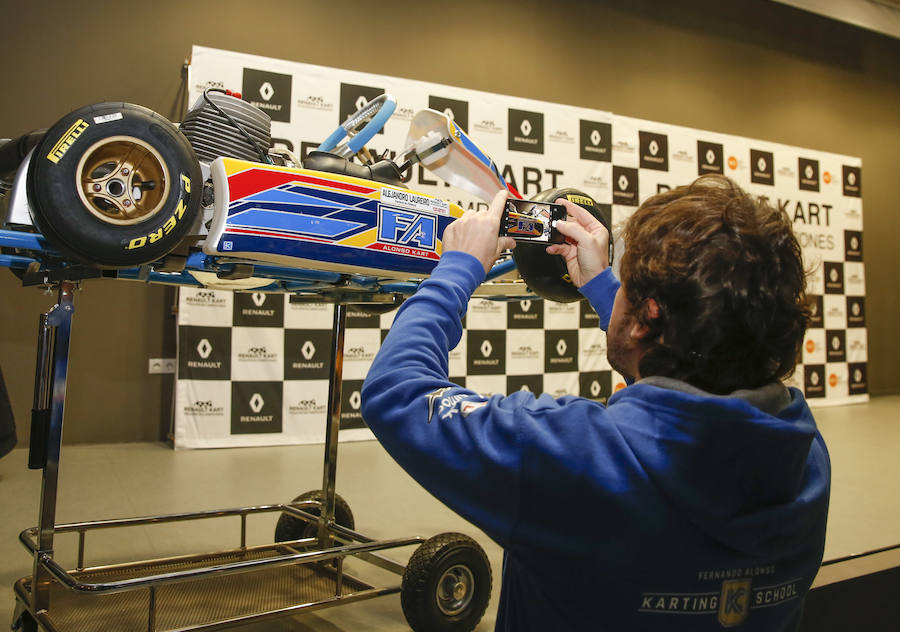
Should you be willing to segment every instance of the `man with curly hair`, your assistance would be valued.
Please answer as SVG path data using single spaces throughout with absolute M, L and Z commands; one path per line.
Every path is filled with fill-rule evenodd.
M 720 176 L 704 176 L 693 183 L 647 199 L 626 223 L 619 281 L 607 265 L 608 231 L 585 210 L 564 200 L 570 219 L 557 225 L 568 242 L 546 248 L 565 259 L 571 280 L 594 307 L 607 334 L 608 360 L 631 384 L 610 397 L 606 406 L 581 398 L 518 393 L 486 398 L 447 381 L 447 352 L 458 343 L 467 302 L 501 249 L 513 245 L 495 235 L 506 193 L 500 193 L 487 213 L 468 213 L 447 228 L 441 263 L 400 310 L 363 387 L 363 416 L 390 454 L 432 494 L 483 530 L 505 549 L 496 630 L 746 630 L 776 632 L 798 629 L 803 601 L 822 560 L 830 484 L 830 464 L 825 446 L 801 392 L 781 384 L 794 368 L 806 328 L 805 271 L 789 218 Z

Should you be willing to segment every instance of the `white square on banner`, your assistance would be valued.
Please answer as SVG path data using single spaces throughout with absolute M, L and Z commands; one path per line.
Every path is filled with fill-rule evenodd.
M 579 313 L 578 302 L 568 303 L 558 303 L 547 300 L 544 301 L 545 316 L 544 325 L 545 329 L 563 329 L 565 330 L 578 329 L 579 325 Z
M 865 279 L 864 266 L 862 262 L 844 262 L 845 286 L 845 292 L 847 296 L 865 296 Z
M 217 290 L 183 287 L 178 290 L 178 325 L 185 325 L 220 327 L 228 327 L 232 326 L 233 306 L 233 292 L 225 290 Z
M 820 365 L 825 363 L 826 355 L 826 350 L 825 331 L 821 329 L 812 329 L 807 330 L 803 345 L 803 365 Z
M 466 328 L 472 330 L 497 330 L 501 331 L 505 329 L 507 325 L 507 306 L 505 302 L 478 298 L 473 298 L 469 302 L 466 318 Z
M 285 307 L 284 326 L 291 329 L 333 329 L 333 323 L 334 305 L 326 303 L 291 303 L 286 295 L 287 302 Z
M 466 388 L 485 397 L 489 397 L 496 394 L 506 395 L 506 379 L 505 375 L 476 375 L 472 376 L 468 376 L 466 382 Z
M 544 369 L 544 336 L 541 329 L 511 329 L 506 331 L 506 375 L 537 375 L 542 373 Z
M 825 294 L 823 298 L 824 318 L 824 329 L 844 329 L 847 323 L 846 318 L 846 298 L 842 295 Z
M 865 328 L 851 328 L 846 330 L 846 345 L 847 361 L 853 363 L 867 362 L 868 358 L 867 353 L 867 332 Z
M 284 379 L 284 329 L 269 327 L 232 327 L 231 369 L 231 381 L 274 381 L 279 382 Z
M 343 362 L 343 380 L 361 380 L 365 378 L 380 347 L 381 340 L 380 335 L 380 329 L 347 329 L 345 336 Z
M 286 380 L 284 384 L 283 405 L 283 433 L 297 443 L 319 443 L 324 442 L 328 420 L 328 398 L 329 384 L 328 380 Z
M 546 373 L 544 376 L 544 391 L 554 398 L 558 398 L 567 395 L 578 395 L 579 387 L 579 376 L 577 372 L 562 372 L 560 373 Z
M 598 328 L 592 329 L 579 329 L 579 370 L 583 372 L 603 370 L 607 370 L 611 369 L 607 357 L 607 342 L 605 332 Z
M 174 444 L 176 449 L 190 448 L 219 447 L 230 444 L 231 408 L 231 383 L 226 380 L 179 380 L 176 387 L 175 404 L 175 421 Z

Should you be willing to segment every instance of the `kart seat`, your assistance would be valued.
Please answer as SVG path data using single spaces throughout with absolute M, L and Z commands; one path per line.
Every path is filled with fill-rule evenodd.
M 311 151 L 303 161 L 303 168 L 313 170 L 346 175 L 375 181 L 405 188 L 400 172 L 397 166 L 392 160 L 386 159 L 381 160 L 371 165 L 362 165 L 354 163 L 347 159 L 328 152 L 318 151 Z

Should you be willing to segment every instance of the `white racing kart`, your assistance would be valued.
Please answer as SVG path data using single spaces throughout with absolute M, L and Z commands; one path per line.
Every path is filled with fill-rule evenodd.
M 47 130 L 0 142 L 0 266 L 10 267 L 28 285 L 101 276 L 189 286 L 283 292 L 344 302 L 396 304 L 415 290 L 440 259 L 443 230 L 463 212 L 456 204 L 405 187 L 404 172 L 417 162 L 447 182 L 489 202 L 506 184 L 495 165 L 450 118 L 431 109 L 418 112 L 411 123 L 404 150 L 393 160 L 372 158 L 364 146 L 395 111 L 396 101 L 383 94 L 350 117 L 302 162 L 288 150 L 271 149 L 270 118 L 257 108 L 230 94 L 208 89 L 177 126 L 147 108 L 125 103 L 104 103 L 83 107 L 64 117 Z M 582 298 L 570 283 L 561 257 L 546 255 L 543 245 L 522 243 L 496 265 L 477 293 L 503 299 L 535 294 L 564 303 Z M 553 189 L 534 198 L 545 202 L 567 196 L 610 226 L 610 210 L 574 189 Z

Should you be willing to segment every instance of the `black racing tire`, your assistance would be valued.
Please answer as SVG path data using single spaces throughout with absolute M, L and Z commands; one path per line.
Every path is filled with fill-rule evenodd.
M 519 274 L 529 289 L 541 297 L 555 302 L 566 303 L 578 301 L 584 298 L 571 281 L 564 259 L 558 255 L 546 254 L 546 244 L 539 244 L 519 242 L 512 252 Z M 564 198 L 584 208 L 600 221 L 607 229 L 611 230 L 611 205 L 598 203 L 590 196 L 583 192 L 573 188 L 556 188 L 540 192 L 532 201 L 553 203 L 558 198 Z M 610 264 L 612 261 L 612 247 L 610 247 Z
M 282 513 L 276 525 L 274 538 L 276 542 L 292 541 L 304 538 L 312 538 L 317 536 L 318 526 L 286 513 Z M 338 525 L 352 530 L 355 529 L 355 520 L 349 505 L 341 496 L 335 493 L 335 521 Z M 297 496 L 292 502 L 315 500 L 324 503 L 324 492 L 320 490 L 312 490 Z M 321 513 L 319 508 L 312 507 L 303 510 L 318 517 Z
M 128 103 L 102 103 L 83 107 L 64 117 L 51 127 L 35 149 L 27 176 L 27 191 L 36 224 L 45 237 L 65 255 L 80 262 L 103 268 L 132 267 L 160 259 L 178 245 L 186 236 L 199 214 L 203 185 L 199 163 L 188 141 L 170 121 L 146 108 Z
M 401 591 L 401 605 L 408 623 L 414 632 L 469 632 L 474 629 L 483 616 L 489 602 L 492 586 L 492 574 L 490 564 L 484 551 L 478 543 L 468 536 L 458 533 L 442 533 L 423 542 L 412 555 L 402 578 Z

